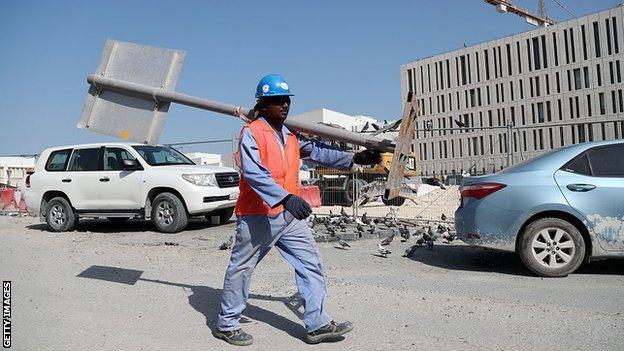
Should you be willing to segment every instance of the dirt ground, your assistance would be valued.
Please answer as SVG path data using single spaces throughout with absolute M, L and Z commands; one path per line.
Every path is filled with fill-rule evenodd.
M 314 346 L 304 343 L 293 270 L 274 249 L 256 269 L 243 327 L 255 337 L 255 344 L 244 350 L 522 350 L 537 349 L 560 350 L 621 350 L 624 343 L 624 261 L 615 260 L 596 262 L 583 266 L 577 273 L 561 279 L 544 279 L 531 276 L 514 253 L 458 245 L 437 245 L 431 250 L 422 247 L 409 259 L 400 255 L 410 244 L 395 240 L 388 248 L 393 252 L 386 259 L 376 256 L 376 240 L 354 241 L 350 250 L 339 250 L 331 243 L 320 243 L 328 282 L 327 308 L 336 320 L 351 319 L 356 328 L 341 341 Z M 216 227 L 199 220 L 191 222 L 187 231 L 172 235 L 154 233 L 150 224 L 140 221 L 117 225 L 102 221 L 82 221 L 75 232 L 57 234 L 48 232 L 34 217 L 0 217 L 0 278 L 12 281 L 12 334 L 14 350 L 232 350 L 236 348 L 212 337 L 210 332 L 217 316 L 223 276 L 230 252 L 216 249 L 234 230 L 234 223 Z

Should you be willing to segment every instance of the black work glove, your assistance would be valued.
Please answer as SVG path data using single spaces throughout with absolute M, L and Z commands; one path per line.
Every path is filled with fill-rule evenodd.
M 355 153 L 353 159 L 353 163 L 363 165 L 368 165 L 373 166 L 381 162 L 382 159 L 379 151 L 366 149 L 368 150 Z
M 296 219 L 301 220 L 309 217 L 312 212 L 312 210 L 310 206 L 304 199 L 299 196 L 293 194 L 289 194 L 280 202 Z

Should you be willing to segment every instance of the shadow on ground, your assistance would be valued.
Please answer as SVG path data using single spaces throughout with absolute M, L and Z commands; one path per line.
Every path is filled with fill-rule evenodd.
M 436 245 L 432 250 L 422 247 L 418 248 L 409 258 L 427 265 L 453 270 L 458 270 L 480 272 L 491 272 L 514 275 L 529 276 L 534 276 L 524 265 L 519 257 L 516 253 L 498 249 L 460 245 Z M 594 274 L 617 275 L 624 275 L 624 260 L 620 259 L 610 259 L 608 260 L 591 262 L 583 264 L 574 274 Z
M 105 219 L 80 219 L 74 231 L 79 232 L 106 233 L 135 232 L 147 232 L 151 231 L 156 232 L 154 225 L 150 221 L 135 219 L 137 220 L 129 220 L 123 223 L 113 223 Z M 207 220 L 199 218 L 190 219 L 184 232 L 197 231 L 217 226 L 212 224 Z M 25 226 L 28 229 L 43 231 L 49 231 L 47 224 L 42 223 Z M 227 223 L 230 224 L 235 222 L 233 220 Z
M 188 298 L 188 302 L 194 309 L 203 314 L 206 319 L 206 324 L 211 330 L 215 330 L 217 317 L 220 311 L 220 301 L 222 290 L 210 287 L 186 284 L 153 279 L 141 278 L 143 271 L 116 267 L 100 266 L 91 266 L 79 274 L 77 277 L 101 280 L 129 285 L 133 285 L 140 281 L 166 285 L 174 287 L 180 287 L 192 293 Z M 290 319 L 260 307 L 253 305 L 253 300 L 271 301 L 285 304 L 300 321 L 302 319 L 301 304 L 297 294 L 284 297 L 276 297 L 268 295 L 249 294 L 249 302 L 240 323 L 245 323 L 252 319 L 269 325 L 288 334 L 293 337 L 303 341 L 305 330 L 301 324 Z

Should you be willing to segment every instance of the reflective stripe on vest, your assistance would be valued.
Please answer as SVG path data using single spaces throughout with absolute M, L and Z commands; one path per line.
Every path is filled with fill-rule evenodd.
M 281 145 L 276 136 L 273 128 L 264 120 L 258 119 L 243 128 L 249 128 L 258 146 L 260 157 L 260 162 L 270 173 L 275 182 L 286 190 L 286 192 L 299 195 L 299 178 L 300 156 L 299 144 L 297 138 L 294 134 L 288 134 L 284 149 Z M 263 214 L 274 215 L 281 213 L 284 210 L 282 205 L 272 208 L 251 188 L 245 180 L 244 176 L 241 176 L 239 188 L 240 192 L 235 211 L 236 215 L 259 215 Z

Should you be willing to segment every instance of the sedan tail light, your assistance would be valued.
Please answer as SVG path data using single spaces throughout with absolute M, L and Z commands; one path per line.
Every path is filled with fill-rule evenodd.
M 482 183 L 478 183 L 462 186 L 461 191 L 461 197 L 464 198 L 472 197 L 473 198 L 480 199 L 493 193 L 507 186 L 501 183 L 489 182 L 484 182 Z

